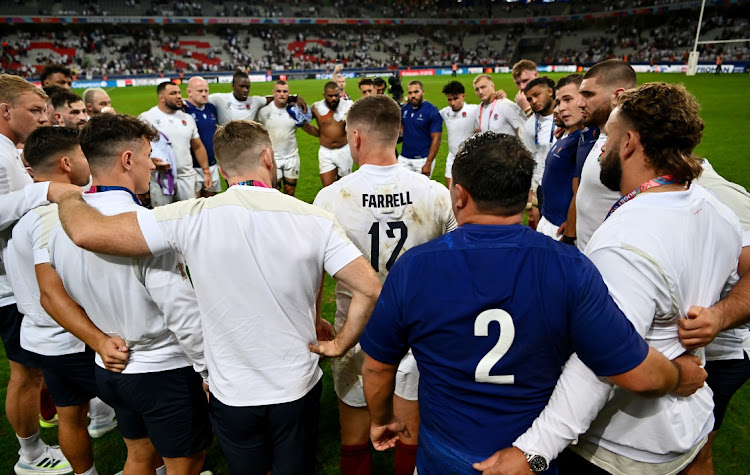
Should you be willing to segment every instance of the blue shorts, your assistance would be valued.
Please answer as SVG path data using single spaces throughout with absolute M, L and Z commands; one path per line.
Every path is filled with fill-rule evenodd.
M 212 442 L 213 436 L 208 414 L 208 403 L 202 387 L 202 378 L 190 366 L 171 370 L 151 373 L 131 374 L 114 373 L 95 365 L 95 371 L 100 398 L 114 409 L 122 436 L 127 439 L 136 439 L 149 438 L 160 456 L 169 458 L 186 457 L 206 449 Z
M 705 366 L 708 375 L 706 383 L 712 390 L 714 394 L 713 398 L 715 406 L 714 411 L 715 422 L 713 430 L 719 430 L 722 424 L 727 408 L 732 397 L 750 378 L 750 360 L 745 352 L 744 359 L 724 360 L 718 360 L 708 361 Z
M 76 406 L 85 403 L 97 396 L 98 392 L 95 375 L 94 352 L 88 346 L 84 352 L 57 356 L 36 355 L 53 402 L 56 407 Z
M 6 354 L 8 360 L 18 363 L 31 368 L 38 368 L 39 364 L 37 359 L 37 355 L 21 347 L 20 338 L 21 323 L 24 317 L 19 311 L 15 303 L 0 308 L 0 336 L 3 342 Z

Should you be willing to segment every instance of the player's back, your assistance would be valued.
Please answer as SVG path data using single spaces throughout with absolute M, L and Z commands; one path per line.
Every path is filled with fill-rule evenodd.
M 354 173 L 321 190 L 313 203 L 334 214 L 350 238 L 372 265 L 382 281 L 397 258 L 412 247 L 426 242 L 457 227 L 452 211 L 449 192 L 444 186 L 422 175 L 412 172 L 401 165 L 386 166 L 363 165 Z

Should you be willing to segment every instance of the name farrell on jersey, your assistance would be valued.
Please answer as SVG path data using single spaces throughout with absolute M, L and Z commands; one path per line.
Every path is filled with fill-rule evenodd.
M 404 206 L 409 204 L 413 204 L 409 190 L 404 193 L 384 194 L 362 194 L 362 206 L 372 208 L 391 208 L 400 206 Z

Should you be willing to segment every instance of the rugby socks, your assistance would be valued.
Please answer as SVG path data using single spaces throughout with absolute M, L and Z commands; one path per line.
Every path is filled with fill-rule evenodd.
M 80 474 L 75 474 L 78 475 L 99 475 L 94 464 L 89 470 Z
M 57 412 L 57 410 L 52 400 L 46 385 L 41 388 L 40 407 L 40 414 L 42 418 L 46 421 L 52 420 Z
M 370 443 L 357 445 L 341 445 L 340 466 L 342 475 L 370 475 L 372 472 L 372 456 L 370 450 Z
M 35 460 L 41 456 L 44 452 L 46 445 L 40 438 L 38 430 L 35 434 L 27 438 L 22 438 L 16 435 L 21 447 L 21 455 L 28 460 L 31 461 Z
M 155 470 L 156 475 L 166 475 L 167 473 L 166 467 L 167 466 L 163 465 L 158 468 Z
M 410 445 L 402 443 L 400 440 L 396 440 L 395 467 L 395 475 L 412 475 L 414 472 L 416 463 L 417 445 Z

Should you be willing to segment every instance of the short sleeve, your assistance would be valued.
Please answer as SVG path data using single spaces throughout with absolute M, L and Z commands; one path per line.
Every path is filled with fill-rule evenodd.
M 404 320 L 399 296 L 405 291 L 402 284 L 404 263 L 403 259 L 399 259 L 388 274 L 373 312 L 360 339 L 361 348 L 373 359 L 386 364 L 397 365 L 408 351 L 409 347 L 407 326 Z
M 188 114 L 186 119 L 190 122 L 192 130 L 191 135 L 191 139 L 199 139 L 200 137 L 198 130 L 197 125 L 194 119 Z
M 253 96 L 253 100 L 259 109 L 266 106 L 268 103 L 268 101 L 265 96 Z
M 30 213 L 37 218 L 30 228 L 31 230 L 31 242 L 34 264 L 45 264 L 50 262 L 50 258 L 48 249 L 50 237 L 54 229 L 59 226 L 59 222 L 56 205 L 51 205 L 43 210 L 43 214 Z
M 430 133 L 435 133 L 442 132 L 442 128 L 443 120 L 437 108 L 434 108 L 433 111 L 432 118 L 430 126 Z
M 623 373 L 631 370 L 640 364 L 646 357 L 649 350 L 646 343 L 613 300 L 597 268 L 583 256 L 577 270 L 577 295 L 570 327 L 571 340 L 581 360 L 598 376 L 609 376 Z
M 334 220 L 326 246 L 324 257 L 324 266 L 325 270 L 329 275 L 334 276 L 337 272 L 350 263 L 362 254 L 346 235 L 346 233 L 336 220 Z
M 153 210 L 141 210 L 137 212 L 138 224 L 150 250 L 153 255 L 159 255 L 171 251 L 179 251 L 176 240 L 170 231 L 172 229 L 162 221 L 158 221 Z
M 503 103 L 504 112 L 503 114 L 505 118 L 508 123 L 514 130 L 522 128 L 524 126 L 524 122 L 520 118 L 515 109 L 509 104 Z

